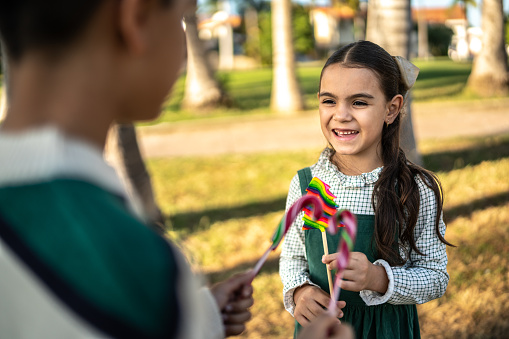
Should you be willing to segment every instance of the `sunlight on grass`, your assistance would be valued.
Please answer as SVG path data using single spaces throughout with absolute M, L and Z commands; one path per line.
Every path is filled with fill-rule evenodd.
M 426 162 L 436 170 L 443 184 L 445 195 L 444 216 L 449 221 L 446 238 L 459 247 L 448 248 L 449 262 L 448 269 L 451 279 L 446 293 L 442 298 L 418 306 L 423 338 L 504 338 L 509 330 L 507 318 L 509 311 L 509 141 L 509 134 L 486 138 L 459 138 L 448 140 L 422 142 L 420 146 Z M 245 155 L 231 155 L 208 158 L 182 158 L 149 160 L 149 168 L 152 173 L 157 197 L 170 222 L 169 236 L 179 241 L 196 269 L 204 272 L 213 283 L 232 274 L 252 267 L 269 245 L 271 236 L 284 211 L 285 199 L 290 181 L 297 170 L 316 161 L 319 151 L 315 151 Z M 260 275 L 254 280 L 255 302 L 252 311 L 254 316 L 242 338 L 290 338 L 293 333 L 293 319 L 284 309 L 282 303 L 282 286 L 278 273 L 278 251 L 270 256 Z

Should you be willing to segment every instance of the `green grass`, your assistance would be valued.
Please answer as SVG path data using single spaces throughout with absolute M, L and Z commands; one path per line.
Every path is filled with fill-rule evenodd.
M 509 134 L 485 138 L 459 138 L 447 140 L 421 142 L 420 146 L 427 166 L 435 171 L 441 179 L 445 193 L 444 215 L 448 223 L 446 238 L 459 247 L 448 249 L 449 260 L 448 271 L 451 277 L 447 292 L 442 298 L 418 306 L 423 338 L 504 338 L 509 328 L 507 317 L 509 310 L 509 167 Z M 217 281 L 239 271 L 252 267 L 268 245 L 270 237 L 283 213 L 289 183 L 297 170 L 316 162 L 320 149 L 302 152 L 284 152 L 250 155 L 229 155 L 210 158 L 194 157 L 149 160 L 148 165 L 153 177 L 156 193 L 163 210 L 168 215 L 169 225 L 168 236 L 179 242 L 195 267 L 205 273 L 211 281 Z M 278 273 L 278 252 L 270 256 L 260 275 L 254 280 L 255 296 L 254 316 L 243 338 L 290 338 L 293 330 L 293 319 L 282 307 L 282 287 Z
M 192 112 L 179 109 L 184 93 L 185 75 L 181 76 L 174 87 L 173 92 L 165 104 L 160 118 L 150 124 L 183 120 L 199 119 L 205 116 L 212 117 L 233 116 L 259 114 L 267 115 L 271 114 L 270 107 L 270 101 L 272 78 L 272 68 L 263 68 L 254 70 L 243 70 L 228 72 L 218 72 L 217 77 L 234 100 L 234 107 L 227 109 L 218 109 L 206 112 Z M 414 101 L 459 100 L 477 99 L 474 95 L 464 93 L 464 88 L 471 69 L 471 63 L 456 63 L 448 59 L 437 59 L 430 61 L 415 61 L 416 64 L 421 70 L 413 92 Z M 316 93 L 318 89 L 321 66 L 300 66 L 298 70 L 298 76 L 307 109 L 315 109 L 317 105 Z

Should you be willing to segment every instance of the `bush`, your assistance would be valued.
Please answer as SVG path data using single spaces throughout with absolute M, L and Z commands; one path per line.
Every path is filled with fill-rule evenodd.
M 452 29 L 442 24 L 433 24 L 428 26 L 428 39 L 430 51 L 433 56 L 448 56 L 448 48 L 450 44 L 453 33 Z

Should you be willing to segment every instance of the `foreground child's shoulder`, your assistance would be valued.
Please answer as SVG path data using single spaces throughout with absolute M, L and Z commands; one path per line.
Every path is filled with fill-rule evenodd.
M 2 241 L 17 253 L 60 300 L 79 313 L 82 309 L 91 310 L 95 314 L 103 314 L 114 319 L 116 330 L 128 330 L 140 334 L 166 333 L 171 328 L 164 325 L 178 313 L 176 289 L 179 272 L 174 251 L 167 242 L 133 217 L 126 208 L 123 199 L 85 181 L 69 179 L 58 179 L 29 185 L 5 187 L 0 189 L 0 226 Z M 83 313 L 83 317 L 93 323 L 95 318 L 89 319 L 87 314 Z

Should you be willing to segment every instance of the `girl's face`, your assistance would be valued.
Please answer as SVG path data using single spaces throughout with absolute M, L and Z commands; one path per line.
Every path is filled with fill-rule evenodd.
M 319 101 L 319 111 L 322 131 L 325 137 L 336 152 L 335 156 L 339 159 L 355 166 L 355 168 L 363 172 L 368 172 L 375 168 L 383 165 L 380 157 L 382 129 L 385 122 L 393 123 L 402 105 L 403 99 L 401 95 L 395 96 L 391 101 L 387 101 L 381 89 L 379 81 L 374 72 L 366 68 L 349 68 L 343 67 L 339 64 L 333 64 L 326 68 L 322 76 L 318 97 Z

